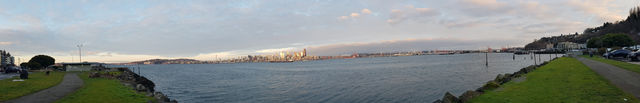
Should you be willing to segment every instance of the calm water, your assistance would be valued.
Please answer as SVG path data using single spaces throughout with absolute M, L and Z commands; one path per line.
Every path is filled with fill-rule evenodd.
M 139 65 L 142 69 L 141 74 L 156 83 L 156 90 L 161 91 L 173 99 L 188 103 L 196 102 L 200 103 L 219 102 L 273 102 L 277 103 L 286 102 L 306 103 L 327 102 L 349 103 L 356 102 L 432 102 L 442 97 L 444 93 L 448 91 L 458 95 L 467 90 L 471 90 L 480 87 L 487 81 L 495 78 L 496 74 L 513 73 L 523 67 L 534 64 L 529 55 L 517 55 L 515 61 L 512 54 L 489 54 L 489 66 L 485 67 L 485 54 L 434 55 L 418 56 L 366 58 L 329 60 L 286 63 L 252 63 L 230 64 L 187 64 L 165 65 Z M 542 55 L 541 58 L 545 61 L 549 59 L 549 55 Z

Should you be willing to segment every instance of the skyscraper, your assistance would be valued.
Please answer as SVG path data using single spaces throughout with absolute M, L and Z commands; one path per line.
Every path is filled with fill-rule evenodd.
M 302 53 L 302 57 L 305 57 L 307 53 L 306 50 L 306 48 L 304 48 Z

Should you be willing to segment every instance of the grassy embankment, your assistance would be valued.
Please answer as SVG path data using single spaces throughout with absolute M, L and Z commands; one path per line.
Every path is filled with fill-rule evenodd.
M 51 72 L 48 76 L 43 72 L 34 72 L 30 74 L 29 75 L 29 79 L 25 79 L 25 81 L 19 82 L 15 82 L 11 81 L 19 78 L 19 76 L 2 80 L 0 80 L 0 101 L 6 101 L 12 99 L 13 99 L 26 95 L 55 86 L 61 82 L 63 78 L 65 73 L 63 72 Z
M 537 69 L 530 73 L 526 74 L 526 80 L 521 82 L 509 82 L 501 86 L 500 88 L 489 91 L 484 94 L 472 99 L 472 102 L 488 103 L 505 102 L 521 103 L 526 102 L 555 103 L 564 102 L 583 102 L 606 103 L 640 102 L 629 94 L 627 94 L 611 84 L 605 79 L 594 72 L 575 58 L 564 57 L 553 61 L 548 64 Z M 624 101 L 625 97 L 628 101 Z
M 581 57 L 587 58 L 593 60 L 594 60 L 605 63 L 616 66 L 617 67 L 621 68 L 638 73 L 640 73 L 640 65 L 628 63 L 620 61 L 613 60 L 604 58 L 599 56 L 590 57 L 587 55 L 582 55 Z
M 88 78 L 89 72 L 81 72 L 83 73 L 78 73 L 80 78 L 84 80 L 84 86 L 80 89 L 74 93 L 67 96 L 57 101 L 57 103 L 141 103 L 146 102 L 149 100 L 156 101 L 152 97 L 148 97 L 141 93 L 137 93 L 133 88 L 122 85 L 119 81 L 115 79 L 101 78 Z M 111 72 L 116 74 L 119 72 Z

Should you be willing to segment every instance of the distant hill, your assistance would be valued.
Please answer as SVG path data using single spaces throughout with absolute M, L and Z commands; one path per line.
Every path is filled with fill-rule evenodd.
M 630 10 L 630 15 L 624 20 L 613 23 L 607 22 L 601 26 L 592 28 L 588 28 L 584 30 L 582 34 L 575 33 L 575 34 L 566 35 L 550 37 L 544 37 L 526 45 L 525 44 L 525 48 L 530 50 L 535 49 L 542 49 L 546 48 L 546 44 L 553 43 L 564 42 L 566 41 L 580 43 L 586 43 L 589 38 L 602 36 L 609 33 L 622 33 L 630 36 L 634 40 L 636 44 L 640 44 L 640 7 L 637 7 Z

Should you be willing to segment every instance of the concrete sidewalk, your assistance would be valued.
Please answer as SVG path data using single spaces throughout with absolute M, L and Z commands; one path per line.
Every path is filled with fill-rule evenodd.
M 577 59 L 590 68 L 598 74 L 606 79 L 617 87 L 623 90 L 624 92 L 632 94 L 636 98 L 640 99 L 640 74 L 620 68 L 604 63 L 596 61 L 581 57 L 577 57 Z
M 0 80 L 11 78 L 14 76 L 18 76 L 18 74 L 16 73 L 10 73 L 8 74 L 0 73 Z
M 47 89 L 31 94 L 12 100 L 6 101 L 6 103 L 51 103 L 71 93 L 72 93 L 83 86 L 83 80 L 79 78 L 76 74 L 72 73 L 66 73 L 64 77 L 62 82 L 56 86 Z

